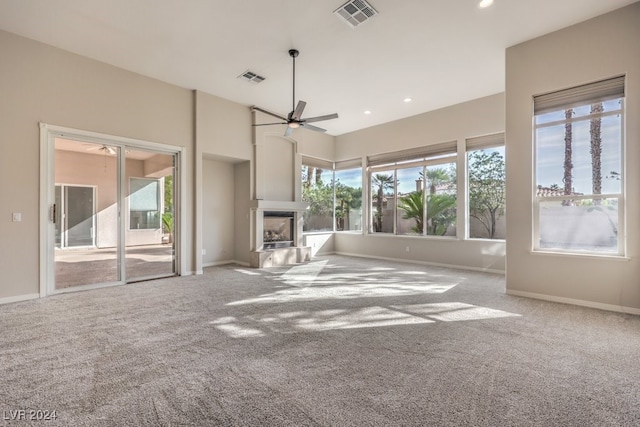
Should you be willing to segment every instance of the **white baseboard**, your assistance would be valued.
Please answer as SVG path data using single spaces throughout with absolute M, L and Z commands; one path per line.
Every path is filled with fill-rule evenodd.
M 595 302 L 571 298 L 561 297 L 543 294 L 521 291 L 507 289 L 506 292 L 507 295 L 523 297 L 548 301 L 553 302 L 568 304 L 603 310 L 638 315 L 640 315 L 640 309 L 636 308 L 602 303 Z
M 350 256 L 362 258 L 377 259 L 390 261 L 432 266 L 466 270 L 475 271 L 505 275 L 505 271 L 501 270 L 474 267 L 458 265 L 439 263 L 399 258 L 382 257 L 359 254 L 354 253 L 338 252 L 334 252 L 334 254 L 339 255 Z
M 23 301 L 40 298 L 40 294 L 38 293 L 35 293 L 31 294 L 27 294 L 9 297 L 0 298 L 0 305 L 5 304 Z
M 199 275 L 203 274 L 203 271 L 201 270 L 197 271 L 191 270 L 190 271 L 186 271 L 182 272 L 179 276 L 186 277 L 186 276 Z
M 223 265 L 236 264 L 244 266 L 249 267 L 249 263 L 247 262 L 243 262 L 235 260 L 228 260 L 226 261 L 221 261 L 215 262 L 203 263 L 203 268 L 210 267 L 219 266 Z

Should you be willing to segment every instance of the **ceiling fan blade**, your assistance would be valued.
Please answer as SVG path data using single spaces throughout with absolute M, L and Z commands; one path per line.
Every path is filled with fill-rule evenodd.
M 276 125 L 280 125 L 287 124 L 287 122 L 276 122 L 272 123 L 268 123 L 258 124 L 253 124 L 253 126 L 263 126 Z
M 313 117 L 304 119 L 303 122 L 308 123 L 321 121 L 333 119 L 338 118 L 338 114 L 337 113 L 333 113 L 333 114 L 326 115 Z
M 293 131 L 293 128 L 292 128 L 288 126 L 285 131 L 284 136 L 286 137 L 290 136 Z
M 326 129 L 321 128 L 316 126 L 310 125 L 306 123 L 302 123 L 299 125 L 307 129 L 318 132 L 326 132 Z
M 293 111 L 291 116 L 291 120 L 300 120 L 300 118 L 306 105 L 306 102 L 300 100 L 296 106 L 295 110 Z
M 255 106 L 251 106 L 252 109 L 277 118 L 286 122 L 287 120 L 288 119 L 284 117 L 275 113 L 269 111 Z

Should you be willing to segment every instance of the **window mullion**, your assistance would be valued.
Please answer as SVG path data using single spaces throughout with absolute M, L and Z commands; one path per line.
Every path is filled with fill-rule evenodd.
M 423 226 L 422 235 L 425 236 L 427 235 L 427 226 L 428 228 L 427 219 L 428 215 L 427 208 L 427 196 L 426 192 L 427 184 L 427 167 L 425 164 L 423 167 L 423 176 L 422 193 L 423 215 Z
M 398 185 L 397 172 L 398 168 L 394 169 L 394 198 L 393 220 L 393 234 L 395 235 L 399 234 L 397 233 L 398 207 Z

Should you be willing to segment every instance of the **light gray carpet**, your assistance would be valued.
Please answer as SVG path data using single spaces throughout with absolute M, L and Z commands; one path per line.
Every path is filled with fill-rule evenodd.
M 40 300 L 0 306 L 0 415 L 5 425 L 30 425 L 27 421 L 11 421 L 12 410 L 56 410 L 57 421 L 31 423 L 45 426 L 172 425 L 234 425 L 349 426 L 353 425 L 592 426 L 640 426 L 640 317 L 507 296 L 504 292 L 504 277 L 498 275 L 338 256 L 320 257 L 305 265 L 262 270 L 233 266 L 207 268 L 203 276 L 176 278 L 56 296 Z

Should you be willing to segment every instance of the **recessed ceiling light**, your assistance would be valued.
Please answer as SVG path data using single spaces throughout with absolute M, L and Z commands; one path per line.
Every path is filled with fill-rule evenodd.
M 407 98 L 404 98 L 404 102 L 407 103 L 411 102 L 412 100 L 413 99 L 409 97 L 405 97 Z
M 364 112 L 365 115 L 370 115 L 371 113 L 371 111 L 367 110 L 365 111 Z
M 479 8 L 485 8 L 490 6 L 493 4 L 493 0 L 481 0 L 479 4 L 478 5 Z

